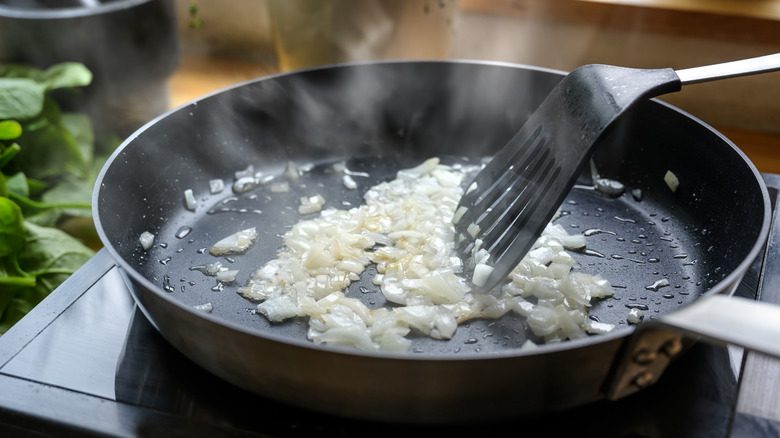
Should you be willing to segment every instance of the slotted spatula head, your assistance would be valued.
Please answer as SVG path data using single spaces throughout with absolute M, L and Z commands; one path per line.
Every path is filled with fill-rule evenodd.
M 598 142 L 616 119 L 636 102 L 680 89 L 682 84 L 673 69 L 634 69 L 605 65 L 586 65 L 575 70 L 563 78 L 526 122 L 520 130 L 491 160 L 477 175 L 461 199 L 454 219 L 456 248 L 464 266 L 464 273 L 477 289 L 490 290 L 502 283 L 531 248 L 572 187 Z

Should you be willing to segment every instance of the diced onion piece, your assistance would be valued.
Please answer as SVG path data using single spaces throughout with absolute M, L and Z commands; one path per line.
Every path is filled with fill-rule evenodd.
M 220 272 L 228 269 L 224 267 L 220 261 L 216 261 L 216 262 L 208 264 L 206 264 L 203 270 L 204 274 L 212 276 L 215 276 Z
M 485 285 L 486 282 L 491 273 L 493 272 L 494 268 L 483 263 L 480 263 L 475 266 L 474 271 L 472 278 L 472 283 L 475 285 L 480 287 Z
M 460 206 L 456 211 L 453 216 L 452 221 L 453 224 L 458 224 L 463 215 L 468 211 L 468 207 L 462 206 Z
M 222 179 L 213 179 L 209 181 L 210 194 L 215 194 L 219 193 L 223 191 L 225 187 L 224 182 Z
M 228 284 L 234 282 L 239 271 L 237 270 L 226 270 L 216 273 L 216 279 L 217 281 L 224 284 Z
M 341 161 L 333 164 L 332 168 L 335 173 L 341 174 L 345 174 L 347 171 L 347 165 L 345 161 Z
M 139 242 L 144 250 L 148 250 L 153 244 L 155 238 L 154 234 L 151 233 L 147 231 L 144 231 L 139 237 Z
M 296 181 L 299 179 L 300 175 L 299 171 L 296 167 L 294 163 L 290 161 L 287 166 L 283 175 L 287 179 L 292 181 Z
M 603 178 L 599 177 L 594 180 L 594 187 L 600 192 L 610 196 L 616 197 L 622 194 L 625 190 L 625 186 L 621 182 L 607 178 Z
M 520 348 L 522 350 L 535 350 L 539 348 L 539 346 L 535 343 L 529 339 L 524 342 Z
M 270 321 L 279 322 L 298 315 L 298 306 L 291 295 L 281 295 L 276 298 L 269 299 L 257 305 L 257 311 L 267 317 Z
M 202 311 L 207 313 L 211 313 L 213 310 L 213 306 L 211 302 L 199 305 L 192 306 L 197 310 Z
M 242 253 L 248 250 L 250 246 L 254 243 L 258 236 L 255 226 L 233 234 L 219 241 L 209 249 L 209 253 L 216 256 Z
M 629 312 L 627 319 L 627 321 L 631 324 L 636 324 L 640 323 L 643 319 L 644 318 L 644 314 L 642 310 L 637 308 L 632 308 Z
M 287 181 L 283 181 L 279 182 L 275 182 L 270 185 L 270 191 L 273 193 L 285 193 L 289 192 L 290 189 L 289 184 Z
M 675 174 L 669 170 L 668 169 L 664 176 L 664 180 L 665 182 L 672 192 L 676 192 L 678 188 L 680 183 L 679 180 Z
M 349 175 L 343 175 L 342 180 L 343 184 L 347 189 L 354 190 L 357 188 L 357 184 L 353 178 Z
M 195 211 L 197 204 L 192 190 L 187 188 L 184 192 L 184 196 L 186 208 L 191 211 Z
M 588 333 L 599 334 L 606 334 L 611 332 L 615 330 L 615 325 L 596 321 L 589 319 L 585 320 L 585 328 Z
M 580 234 L 569 234 L 560 224 L 549 224 L 545 227 L 544 234 L 560 241 L 563 246 L 567 249 L 575 249 L 584 248 L 587 242 L 584 235 Z
M 490 257 L 490 254 L 484 249 L 480 247 L 482 242 L 479 238 L 476 242 L 476 246 L 474 247 L 473 256 L 476 264 L 486 264 Z
M 270 183 L 275 179 L 275 175 L 256 175 L 255 177 L 256 183 L 262 185 L 266 185 Z
M 239 194 L 245 193 L 251 190 L 255 187 L 256 183 L 255 179 L 253 175 L 249 175 L 236 179 L 232 185 L 232 189 L 234 193 Z
M 434 157 L 426 160 L 419 165 L 413 168 L 400 170 L 397 173 L 398 178 L 416 179 L 428 174 L 434 170 L 438 165 L 440 161 L 439 158 Z
M 325 199 L 319 194 L 314 196 L 308 197 L 302 197 L 300 200 L 300 205 L 298 209 L 299 214 L 304 215 L 313 213 L 321 211 L 322 207 L 325 203 Z

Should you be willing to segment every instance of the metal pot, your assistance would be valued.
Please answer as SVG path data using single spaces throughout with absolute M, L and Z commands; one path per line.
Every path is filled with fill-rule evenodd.
M 89 113 L 97 132 L 125 137 L 168 109 L 167 79 L 178 66 L 178 41 L 173 0 L 51 1 L 43 0 L 27 1 L 8 0 L 0 2 L 0 62 L 27 64 L 44 69 L 61 62 L 82 62 L 93 74 L 93 80 L 81 96 L 58 96 L 66 107 Z

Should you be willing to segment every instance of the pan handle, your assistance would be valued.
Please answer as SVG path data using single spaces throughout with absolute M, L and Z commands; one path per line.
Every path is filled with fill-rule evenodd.
M 712 295 L 699 298 L 696 302 L 654 320 L 641 324 L 627 345 L 610 382 L 606 395 L 608 399 L 618 399 L 651 385 L 659 378 L 668 364 L 683 348 L 683 338 L 700 339 L 713 343 L 734 345 L 775 357 L 780 359 L 780 306 L 759 302 L 745 298 L 722 295 Z
M 713 342 L 737 345 L 744 348 L 780 358 L 780 306 L 759 302 L 751 299 L 721 295 L 713 295 L 700 298 L 694 305 L 685 306 L 660 318 L 657 324 L 691 335 L 696 335 Z

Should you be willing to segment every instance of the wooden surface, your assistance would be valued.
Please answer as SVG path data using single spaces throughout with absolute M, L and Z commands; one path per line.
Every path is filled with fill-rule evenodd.
M 540 20 L 551 22 L 584 24 L 617 29 L 629 29 L 633 32 L 649 32 L 701 38 L 726 44 L 740 43 L 776 45 L 780 43 L 780 0 L 568 0 L 460 0 L 460 10 L 464 12 Z
M 737 1 L 731 0 L 577 0 L 582 2 L 629 6 L 658 9 L 678 10 L 735 16 L 744 16 L 757 18 L 780 19 L 780 0 L 741 0 Z
M 277 73 L 277 67 L 234 60 L 205 57 L 184 54 L 181 59 L 179 68 L 170 79 L 169 83 L 171 107 L 177 107 L 194 99 L 229 86 L 259 77 Z M 780 137 L 751 132 L 722 128 L 715 126 L 745 152 L 761 172 L 780 173 Z
M 178 69 L 169 80 L 170 98 L 170 106 L 174 108 L 202 96 L 229 86 L 259 77 L 277 73 L 276 67 L 234 60 L 189 55 L 185 54 L 181 57 Z

